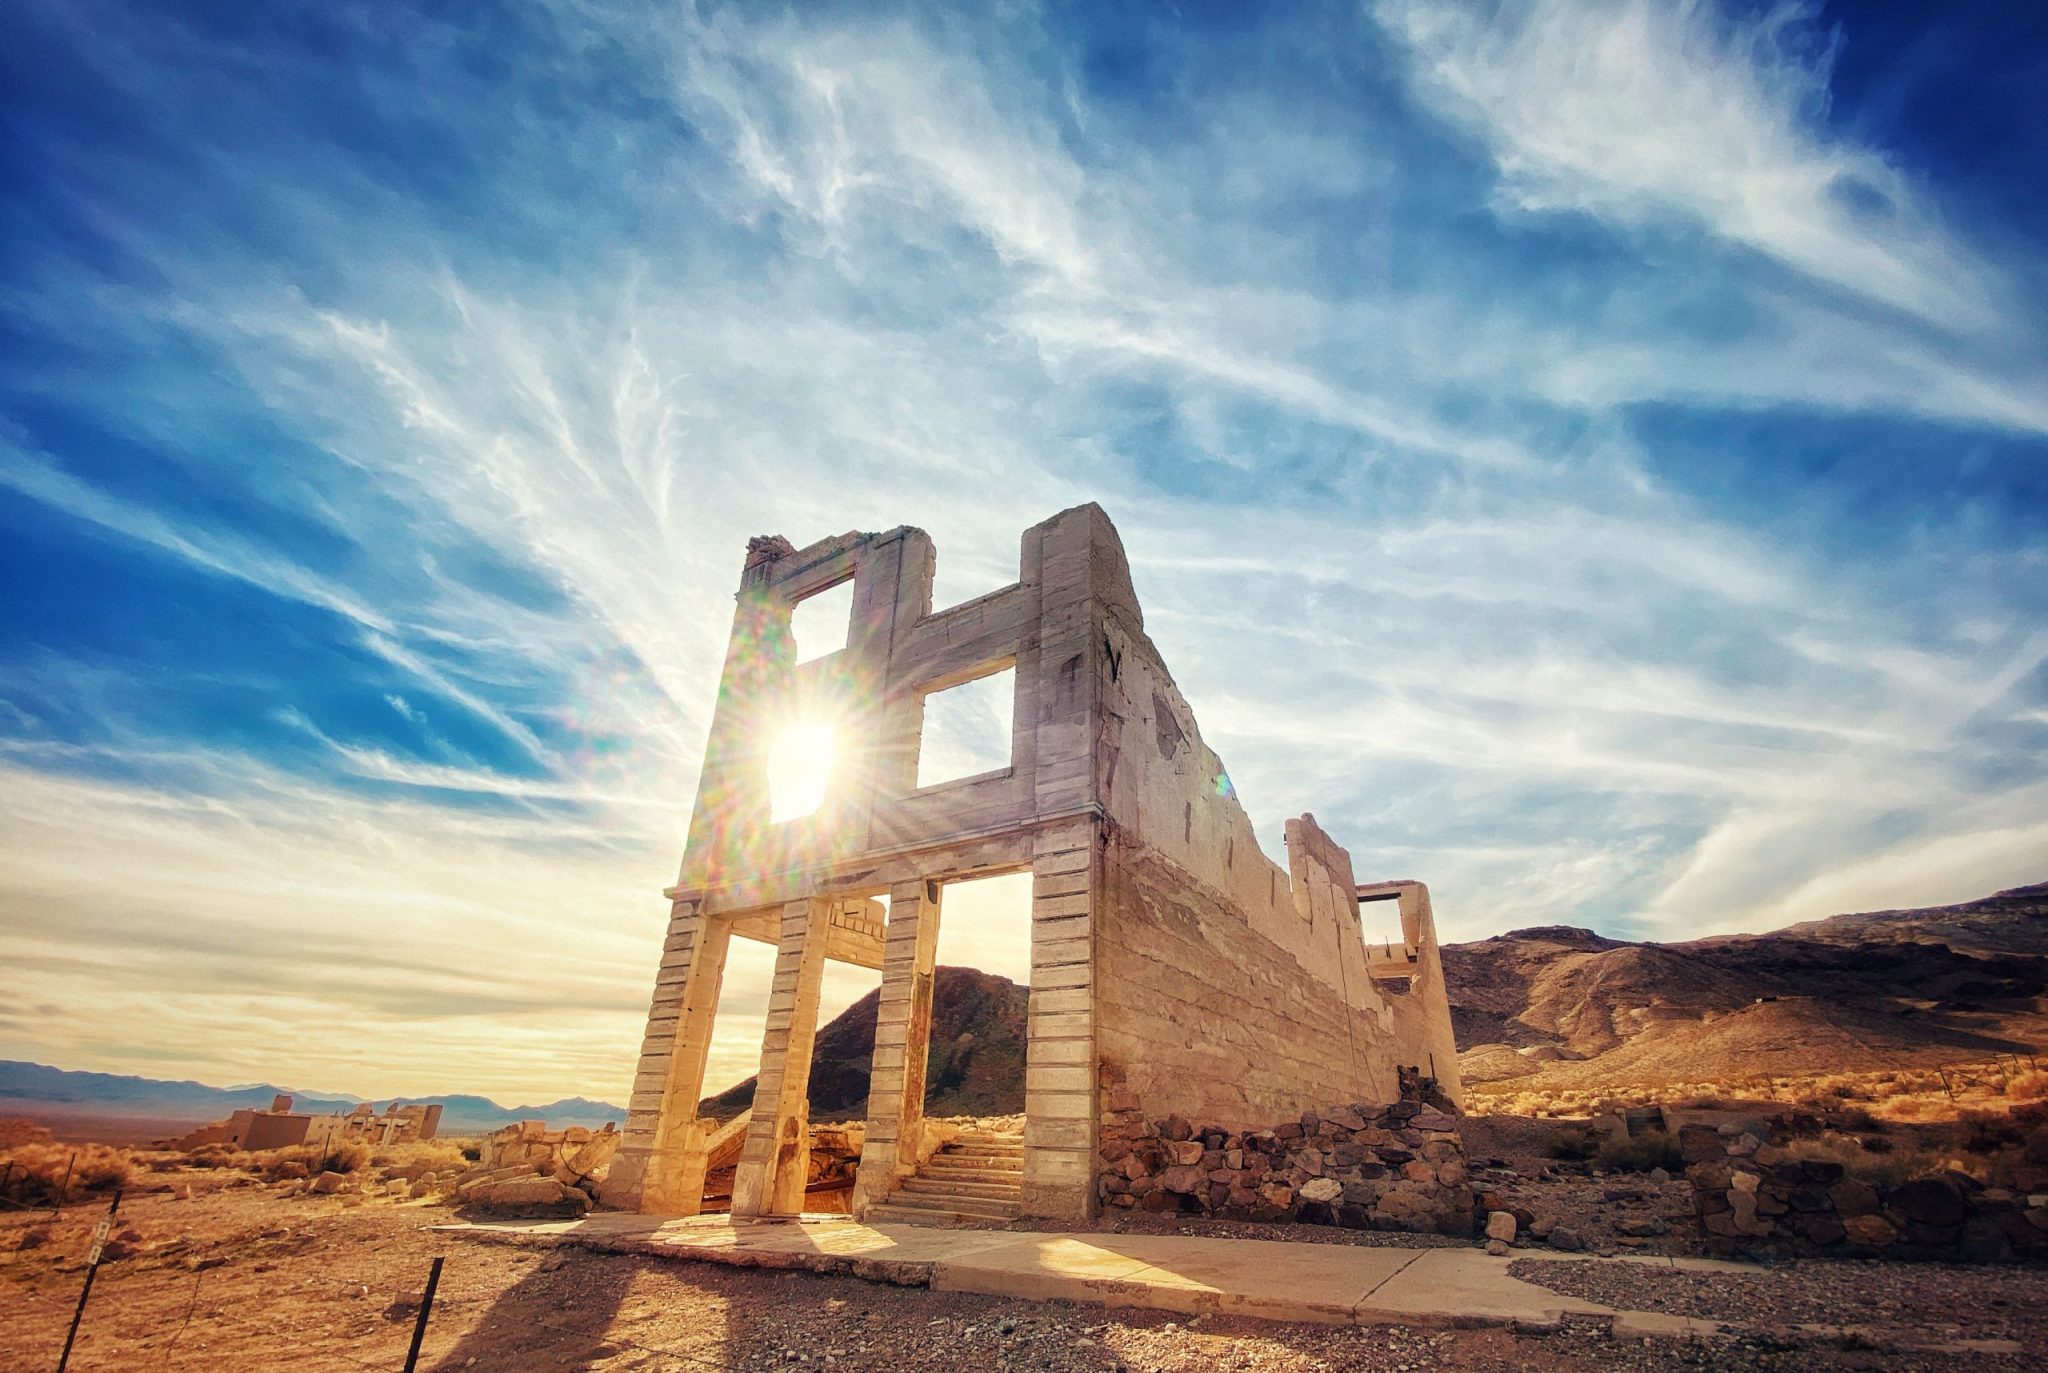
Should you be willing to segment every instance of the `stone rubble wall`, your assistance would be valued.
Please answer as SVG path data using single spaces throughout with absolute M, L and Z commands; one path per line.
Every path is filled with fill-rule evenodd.
M 1472 1231 L 1474 1201 L 1456 1117 L 1411 1100 L 1380 1106 L 1356 1104 L 1324 1108 L 1266 1129 L 1239 1131 L 1193 1123 L 1177 1115 L 1150 1120 L 1129 1092 L 1113 1091 L 1100 1129 L 1101 1169 L 1097 1177 L 1097 1194 L 1105 1208 L 1259 1221 L 1290 1221 L 1365 1229 L 1468 1235 Z
M 1960 1172 L 1921 1178 L 1888 1187 L 1850 1176 L 1839 1162 L 1795 1158 L 1781 1145 L 1730 1122 L 1720 1126 L 1686 1125 L 1679 1132 L 1705 1248 L 1709 1254 L 1762 1257 L 1807 1254 L 1996 1262 L 2017 1255 L 2048 1256 L 2048 1193 L 2021 1194 L 2008 1189 L 1988 1188 Z

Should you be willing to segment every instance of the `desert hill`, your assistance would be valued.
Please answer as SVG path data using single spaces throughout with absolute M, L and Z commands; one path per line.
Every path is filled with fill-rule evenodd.
M 927 1111 L 933 1115 L 1008 1115 L 1023 1111 L 1025 1024 L 1029 990 L 1003 977 L 967 968 L 944 966 L 935 969 L 927 1085 Z M 864 1118 L 879 1002 L 879 991 L 867 994 L 818 1031 L 808 1094 L 813 1121 Z M 751 1078 L 703 1102 L 704 1113 L 724 1120 L 751 1105 L 756 1082 Z
M 1467 1083 L 1525 1079 L 1531 1087 L 1590 1087 L 1927 1066 L 2048 1050 L 2048 883 L 1949 907 L 1839 915 L 1758 935 L 1722 936 L 1674 944 L 1620 941 L 1566 926 L 1529 929 L 1443 949 L 1443 959 Z

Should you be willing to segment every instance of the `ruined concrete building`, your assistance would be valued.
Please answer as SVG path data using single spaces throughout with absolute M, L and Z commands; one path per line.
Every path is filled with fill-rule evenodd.
M 1066 511 L 1024 532 L 1018 581 L 958 606 L 933 611 L 934 543 L 919 529 L 847 534 L 797 549 L 781 538 L 754 539 L 747 553 L 729 647 L 622 1143 L 607 1188 L 608 1203 L 674 1215 L 699 1211 L 713 1123 L 697 1115 L 728 942 L 735 936 L 773 943 L 778 951 L 754 1108 L 739 1148 L 731 1207 L 737 1215 L 789 1213 L 801 1208 L 807 1163 L 806 1091 L 824 961 L 837 958 L 882 972 L 869 1110 L 852 1207 L 865 1215 L 926 1164 L 934 1143 L 922 1117 L 935 949 L 947 882 L 1006 873 L 1031 873 L 1031 962 L 1021 1214 L 1079 1220 L 1098 1207 L 1099 1122 L 1111 1104 L 1250 1130 L 1334 1103 L 1395 1101 L 1404 1069 L 1434 1078 L 1455 1099 L 1457 1066 L 1427 892 L 1418 883 L 1357 884 L 1350 855 L 1307 815 L 1286 823 L 1287 865 L 1271 862 L 1145 628 L 1117 531 L 1093 504 Z M 917 785 L 926 701 L 934 694 L 1009 669 L 1015 678 L 1008 765 L 939 786 Z M 764 763 L 772 734 L 794 719 L 831 719 L 839 747 L 825 802 L 809 817 L 773 822 Z M 851 581 L 853 609 L 844 648 L 798 665 L 790 619 L 800 601 Z M 1367 937 L 1360 902 L 1397 901 L 1400 928 Z

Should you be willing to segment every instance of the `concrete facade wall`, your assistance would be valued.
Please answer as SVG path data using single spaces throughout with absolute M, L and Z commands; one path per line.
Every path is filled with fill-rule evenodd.
M 688 1215 L 701 1197 L 706 1124 L 695 1117 L 727 946 L 733 936 L 776 943 L 779 955 L 756 1104 L 733 1193 L 736 1214 L 784 1211 L 800 1200 L 803 1101 L 822 961 L 842 957 L 883 972 L 867 1134 L 854 1209 L 881 1201 L 929 1152 L 921 1123 L 932 954 L 945 882 L 1012 871 L 1033 874 L 1022 1203 L 1027 1214 L 1077 1219 L 1093 1212 L 1106 1078 L 1143 1090 L 1145 1110 L 1249 1125 L 1332 1100 L 1392 1101 L 1396 1088 L 1395 1017 L 1369 967 L 1348 854 L 1305 816 L 1289 823 L 1287 868 L 1264 856 L 1224 771 L 1146 634 L 1122 546 L 1106 515 L 1092 504 L 1064 512 L 1024 532 L 1016 584 L 936 613 L 930 599 L 936 552 L 921 530 L 842 535 L 799 550 L 777 537 L 750 544 L 719 694 L 622 1142 L 606 1193 L 608 1203 Z M 1008 667 L 1015 671 L 1009 766 L 922 789 L 916 771 L 927 695 Z M 841 743 L 825 802 L 812 817 L 772 823 L 764 764 L 775 724 L 810 713 L 833 720 Z M 798 665 L 790 618 L 801 599 L 851 579 L 854 609 L 844 649 Z M 885 928 L 860 910 L 885 892 L 891 900 Z

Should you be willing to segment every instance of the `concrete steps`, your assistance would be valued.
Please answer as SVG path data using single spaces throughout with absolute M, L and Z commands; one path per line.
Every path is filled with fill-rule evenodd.
M 1016 1217 L 1020 1206 L 1023 1153 L 1022 1135 L 978 1132 L 960 1135 L 936 1152 L 918 1174 L 904 1180 L 886 1202 L 869 1209 L 868 1221 L 937 1225 L 1010 1221 Z

